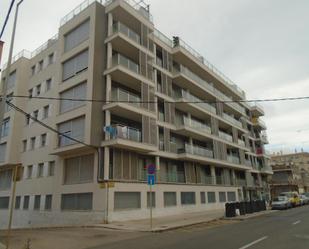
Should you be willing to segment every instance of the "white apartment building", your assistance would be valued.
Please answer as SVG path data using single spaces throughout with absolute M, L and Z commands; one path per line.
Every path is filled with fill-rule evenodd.
M 106 1 L 86 1 L 62 19 L 58 34 L 32 53 L 23 51 L 14 58 L 7 87 L 7 95 L 11 97 L 11 103 L 59 132 L 58 134 L 35 121 L 26 115 L 7 106 L 1 131 L 0 156 L 0 228 L 7 226 L 12 186 L 12 166 L 21 164 L 23 171 L 21 180 L 17 182 L 13 227 L 51 226 L 88 224 L 145 218 L 149 215 L 150 195 L 147 183 L 147 165 L 156 164 L 156 184 L 153 188 L 153 212 L 155 217 L 190 212 L 223 209 L 226 202 L 254 199 L 267 199 L 269 195 L 268 180 L 272 173 L 264 147 L 267 142 L 265 123 L 259 118 L 265 114 L 260 106 L 237 101 L 245 100 L 245 94 L 197 52 L 178 37 L 168 38 L 156 29 L 147 5 L 130 0 L 110 0 Z M 60 133 L 82 142 L 72 141 Z M 0 77 L 3 83 L 5 73 Z

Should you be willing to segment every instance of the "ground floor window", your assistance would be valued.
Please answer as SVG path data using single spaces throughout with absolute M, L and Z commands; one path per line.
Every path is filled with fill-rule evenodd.
M 215 192 L 207 192 L 208 203 L 216 203 L 216 197 Z
M 177 199 L 176 192 L 164 192 L 164 206 L 167 207 L 176 206 L 177 204 Z
M 206 197 L 205 192 L 200 192 L 200 194 L 201 204 L 205 204 L 206 202 Z
M 0 209 L 8 209 L 9 207 L 9 199 L 11 198 L 7 197 L 0 197 Z
M 234 192 L 227 192 L 227 197 L 229 202 L 235 202 L 236 200 L 236 193 Z
M 76 193 L 74 194 L 62 194 L 61 201 L 61 209 L 64 210 L 71 210 L 75 211 L 86 210 L 92 210 L 93 194 L 91 193 Z
M 117 210 L 138 209 L 142 208 L 141 207 L 141 193 L 139 192 L 115 192 L 114 197 L 114 209 Z
M 184 205 L 194 205 L 196 203 L 195 196 L 195 192 L 181 192 L 181 204 Z
M 147 192 L 147 207 L 150 208 L 152 206 L 154 208 L 155 208 L 156 204 L 156 197 L 155 192 Z M 151 196 L 152 198 L 152 199 L 150 198 Z M 151 202 L 152 204 L 151 206 Z
M 226 192 L 219 192 L 219 201 L 222 203 L 226 202 Z

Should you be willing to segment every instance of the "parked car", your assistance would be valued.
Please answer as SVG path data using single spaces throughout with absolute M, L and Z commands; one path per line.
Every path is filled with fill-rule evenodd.
M 280 196 L 284 196 L 288 198 L 291 203 L 293 207 L 299 206 L 301 205 L 301 201 L 297 192 L 284 192 L 279 195 Z
M 301 205 L 308 205 L 309 203 L 309 199 L 306 195 L 302 194 L 301 196 L 300 194 Z
M 287 209 L 292 207 L 292 204 L 287 196 L 277 196 L 279 197 L 275 197 L 272 201 L 272 202 L 271 206 L 273 210 L 276 209 Z

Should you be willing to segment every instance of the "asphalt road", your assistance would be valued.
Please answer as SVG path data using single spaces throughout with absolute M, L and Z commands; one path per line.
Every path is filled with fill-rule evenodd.
M 208 225 L 201 225 L 189 227 L 181 229 L 154 234 L 145 233 L 135 238 L 106 244 L 91 248 L 92 249 L 185 249 L 278 249 L 309 249 L 309 206 L 306 206 L 284 211 L 280 211 L 245 221 L 237 222 L 231 222 L 231 224 L 225 224 L 213 227 Z

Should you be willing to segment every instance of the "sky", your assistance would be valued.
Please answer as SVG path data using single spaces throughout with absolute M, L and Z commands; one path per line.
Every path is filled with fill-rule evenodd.
M 154 17 L 154 22 L 157 28 L 169 37 L 175 35 L 179 36 L 223 72 L 245 91 L 248 99 L 260 99 L 309 96 L 309 28 L 309 0 L 303 0 L 191 0 L 146 0 Z M 271 152 L 292 152 L 303 149 L 309 152 L 309 99 L 299 101 L 262 103 L 266 114 L 264 118 L 270 143 L 267 147 Z M 60 19 L 82 2 L 81 0 L 25 0 L 21 6 L 14 50 L 14 54 L 24 49 L 33 51 L 56 33 L 59 27 Z M 0 0 L 0 25 L 2 25 L 11 0 Z M 13 14 L 2 39 L 9 43 L 13 18 Z M 2 63 L 7 60 L 8 47 L 4 47 Z

